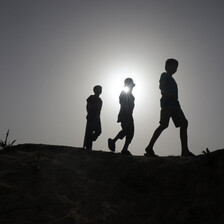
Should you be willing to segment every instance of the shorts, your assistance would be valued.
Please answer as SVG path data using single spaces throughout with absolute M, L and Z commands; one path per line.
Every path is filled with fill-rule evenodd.
M 125 136 L 127 140 L 129 143 L 132 141 L 134 134 L 134 123 L 133 119 L 128 120 L 130 121 L 122 121 L 121 124 L 122 129 L 118 134 L 119 139 L 123 139 Z
M 175 127 L 180 127 L 184 125 L 188 122 L 181 108 L 179 107 L 166 107 L 161 109 L 160 122 L 160 124 L 164 125 L 168 127 L 169 125 L 169 121 L 171 117 L 174 123 Z

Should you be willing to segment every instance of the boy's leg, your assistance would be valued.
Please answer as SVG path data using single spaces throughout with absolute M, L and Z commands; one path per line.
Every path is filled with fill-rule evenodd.
M 131 142 L 127 137 L 125 140 L 125 143 L 121 152 L 121 154 L 126 155 L 132 155 L 130 151 L 129 152 L 128 148 Z
M 182 126 L 181 124 L 180 131 L 181 147 L 182 150 L 181 155 L 182 156 L 193 156 L 195 155 L 191 152 L 190 151 L 188 147 L 188 136 L 187 132 L 188 122 L 186 119 L 186 124 L 185 122 Z
M 188 125 L 188 121 L 185 116 L 181 108 L 176 108 L 172 116 L 173 121 L 176 127 L 180 127 L 180 131 L 181 149 L 181 156 L 193 156 L 194 154 L 189 151 L 188 144 L 188 136 L 187 131 Z
M 121 130 L 115 137 L 114 139 L 109 138 L 108 141 L 108 148 L 112 151 L 114 152 L 116 147 L 116 145 L 115 145 L 117 140 L 119 139 L 123 139 L 125 136 L 125 134 L 123 130 Z
M 182 150 L 181 155 L 183 155 L 187 153 L 189 151 L 188 146 L 188 139 L 187 132 L 187 128 L 184 124 L 184 126 L 181 126 L 180 129 L 180 134 L 181 146 Z
M 84 150 L 86 147 L 86 143 L 87 129 L 87 122 L 86 125 L 84 138 L 83 145 Z
M 146 150 L 146 155 L 150 156 L 154 156 L 155 154 L 153 150 L 154 145 L 157 140 L 162 132 L 164 131 L 162 130 L 164 130 L 169 126 L 167 126 L 160 124 L 160 125 L 155 131 L 150 141 L 148 146 L 146 147 L 145 152 Z
M 159 127 L 155 130 L 153 135 L 148 145 L 145 150 L 146 152 L 145 156 L 155 156 L 155 154 L 153 148 L 155 143 L 159 137 L 162 132 L 167 128 L 169 124 L 169 120 L 171 115 L 170 110 L 169 108 L 162 108 L 160 114 L 160 123 Z
M 92 135 L 93 131 L 92 129 L 92 125 L 90 121 L 87 121 L 86 130 L 84 143 L 84 147 L 85 149 L 90 150 L 92 149 Z
M 131 154 L 128 150 L 128 148 L 133 138 L 134 134 L 134 122 L 135 121 L 131 120 L 130 121 L 123 123 L 122 128 L 124 132 L 126 137 L 125 139 L 125 143 L 121 152 L 121 154 L 126 155 L 131 155 Z
M 95 141 L 96 141 L 98 137 L 99 137 L 102 132 L 101 126 L 101 122 L 100 119 L 98 119 L 95 121 L 94 128 L 94 132 L 92 136 L 92 140 Z

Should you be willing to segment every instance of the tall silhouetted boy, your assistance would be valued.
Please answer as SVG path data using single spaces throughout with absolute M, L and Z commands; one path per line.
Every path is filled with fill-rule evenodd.
M 132 91 L 135 85 L 132 79 L 128 78 L 124 80 L 125 90 L 120 93 L 119 99 L 120 105 L 120 109 L 117 122 L 122 124 L 121 125 L 122 130 L 118 133 L 114 139 L 109 138 L 108 141 L 108 146 L 111 151 L 115 151 L 116 146 L 115 145 L 115 144 L 118 139 L 123 139 L 125 136 L 125 143 L 121 152 L 121 154 L 126 155 L 131 155 L 130 151 L 128 151 L 129 144 L 130 144 L 133 138 L 134 134 L 134 122 L 132 114 L 133 114 L 133 110 L 135 105 L 134 103 L 135 99 L 132 93 Z
M 160 81 L 160 85 L 159 87 L 161 91 L 162 96 L 160 100 L 161 104 L 160 125 L 155 131 L 148 145 L 145 150 L 146 151 L 145 156 L 156 156 L 154 152 L 153 147 L 156 141 L 160 135 L 163 131 L 165 129 L 169 126 L 169 121 L 171 117 L 176 127 L 180 127 L 180 135 L 182 151 L 181 152 L 181 156 L 193 156 L 194 154 L 189 151 L 188 147 L 187 132 L 188 122 L 181 108 L 180 104 L 178 100 L 178 89 L 177 84 L 172 75 L 177 71 L 178 65 L 178 61 L 174 59 L 169 59 L 166 61 L 165 68 L 166 72 L 161 74 Z
M 99 97 L 102 92 L 102 87 L 98 85 L 93 88 L 94 94 L 95 95 L 90 95 L 87 99 L 87 107 L 86 105 L 87 113 L 87 118 L 86 116 L 87 121 L 85 135 L 84 141 L 84 145 L 83 147 L 88 150 L 92 150 L 92 143 L 98 138 L 101 133 L 101 126 L 100 115 L 102 107 L 102 101 L 100 97 Z

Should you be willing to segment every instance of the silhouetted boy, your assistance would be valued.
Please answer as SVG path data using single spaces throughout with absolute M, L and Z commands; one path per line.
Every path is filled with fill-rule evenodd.
M 146 151 L 145 156 L 156 156 L 153 150 L 153 146 L 160 135 L 163 131 L 165 129 L 169 126 L 169 121 L 171 117 L 176 127 L 180 127 L 180 135 L 182 151 L 181 152 L 181 156 L 193 156 L 194 154 L 189 151 L 188 147 L 187 132 L 188 122 L 181 108 L 180 104 L 178 100 L 178 89 L 177 84 L 172 75 L 177 71 L 178 65 L 178 61 L 174 59 L 167 59 L 165 66 L 166 73 L 162 73 L 160 80 L 160 87 L 162 96 L 160 102 L 161 102 L 161 106 L 160 125 L 155 131 L 148 145 L 145 150 Z
M 87 118 L 86 116 L 87 121 L 83 148 L 87 149 L 88 150 L 92 150 L 92 142 L 96 140 L 99 136 L 101 133 L 101 125 L 100 116 L 102 105 L 102 101 L 100 97 L 99 97 L 102 92 L 102 87 L 98 85 L 94 87 L 93 90 L 95 94 L 88 97 L 87 100 L 87 107 L 86 105 L 87 113 Z
M 133 115 L 132 117 L 134 106 L 135 106 L 134 101 L 135 99 L 132 93 L 132 91 L 135 85 L 132 79 L 128 78 L 124 80 L 125 90 L 121 92 L 120 97 L 119 95 L 120 109 L 118 116 L 118 124 L 120 121 L 122 129 L 117 135 L 114 139 L 109 138 L 108 141 L 108 146 L 111 151 L 115 151 L 116 146 L 115 145 L 116 141 L 119 139 L 123 139 L 125 136 L 125 143 L 121 152 L 121 154 L 126 155 L 132 155 L 128 149 L 128 147 L 132 140 L 134 135 L 134 124 Z

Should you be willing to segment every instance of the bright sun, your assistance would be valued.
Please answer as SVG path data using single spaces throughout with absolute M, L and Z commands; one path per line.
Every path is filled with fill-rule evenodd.
M 124 92 L 128 93 L 130 90 L 131 89 L 127 86 L 125 86 L 123 90 Z
M 127 78 L 132 78 L 135 84 L 136 84 L 132 92 L 136 100 L 136 104 L 140 105 L 144 105 L 145 103 L 146 97 L 148 100 L 149 96 L 153 101 L 153 95 L 149 95 L 148 92 L 151 91 L 151 81 L 150 83 L 147 81 L 149 78 L 148 71 L 146 76 L 145 65 L 137 62 L 139 61 L 137 60 L 133 62 L 135 63 L 128 62 L 130 63 L 124 63 L 126 62 L 122 61 L 122 65 L 120 62 L 107 67 L 103 70 L 107 70 L 107 79 L 105 79 L 105 90 L 104 92 L 109 102 L 113 101 L 114 102 L 110 105 L 113 105 L 118 103 L 118 98 L 122 90 L 125 92 L 129 92 L 131 90 L 127 88 L 129 87 L 124 87 L 124 80 Z
M 122 91 L 124 91 L 126 93 L 130 92 L 130 88 L 128 86 L 124 86 L 124 80 L 129 77 L 133 79 L 133 80 L 136 85 L 133 89 L 133 94 L 136 99 L 136 103 L 138 102 L 139 105 L 141 105 L 141 101 L 145 102 L 144 101 L 146 87 L 145 86 L 146 82 L 144 82 L 144 81 L 140 75 L 119 75 L 115 76 L 110 76 L 113 78 L 108 79 L 106 83 L 107 83 L 107 86 L 104 88 L 108 90 L 103 92 L 106 93 L 107 91 L 107 95 L 108 99 L 113 100 L 113 103 L 117 103 L 118 102 L 118 98 L 121 92 Z

